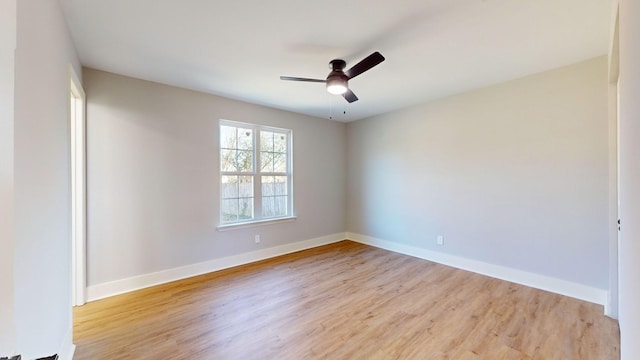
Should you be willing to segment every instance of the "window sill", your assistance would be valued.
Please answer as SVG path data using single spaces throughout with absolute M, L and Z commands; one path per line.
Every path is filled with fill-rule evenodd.
M 286 217 L 276 218 L 270 219 L 258 220 L 254 221 L 237 223 L 226 224 L 217 226 L 217 231 L 226 231 L 239 229 L 258 226 L 275 224 L 278 223 L 282 223 L 295 221 L 297 217 L 295 216 L 290 216 Z

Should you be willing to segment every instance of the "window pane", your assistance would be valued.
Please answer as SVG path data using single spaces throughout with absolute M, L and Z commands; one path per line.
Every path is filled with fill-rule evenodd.
M 274 195 L 286 195 L 288 194 L 287 177 L 285 176 L 275 176 L 273 177 L 274 187 Z
M 253 129 L 238 128 L 238 146 L 237 148 L 241 150 L 253 150 Z
M 239 208 L 238 219 L 241 220 L 249 220 L 253 218 L 253 198 L 243 198 L 239 199 Z
M 222 176 L 221 187 L 222 185 L 221 191 L 223 199 L 236 198 L 238 197 L 238 176 Z
M 262 213 L 263 217 L 271 217 L 275 216 L 274 203 L 274 198 L 272 197 L 263 197 L 262 202 Z
M 284 134 L 278 133 L 274 133 L 274 142 L 273 151 L 276 152 L 286 153 L 288 149 L 287 148 L 287 136 Z
M 262 198 L 262 211 L 263 217 L 267 217 L 286 216 L 288 213 L 288 200 L 286 196 L 270 196 Z
M 222 220 L 226 222 L 232 221 L 236 221 L 238 218 L 238 199 L 232 199 L 230 200 L 222 200 L 221 206 Z
M 274 186 L 274 177 L 272 176 L 263 176 L 261 177 L 262 185 L 262 195 L 265 196 L 271 196 L 275 195 Z
M 288 180 L 287 176 L 261 176 L 262 200 L 262 216 L 266 218 L 271 217 L 286 216 L 288 213 Z
M 239 150 L 237 152 L 237 171 L 242 172 L 252 172 L 253 170 L 253 151 Z
M 260 157 L 261 155 L 261 171 L 264 172 L 273 172 L 273 153 L 269 152 L 261 152 Z
M 237 148 L 236 133 L 236 128 L 228 126 L 221 126 L 220 131 L 220 147 L 222 148 L 233 149 Z
M 261 141 L 260 150 L 263 151 L 267 151 L 272 152 L 273 150 L 273 133 L 271 132 L 265 131 L 261 131 L 260 134 L 260 143 Z
M 287 168 L 286 159 L 286 154 L 284 153 L 274 153 L 273 156 L 273 172 L 279 172 L 283 173 L 286 172 Z
M 274 216 L 282 216 L 287 215 L 287 197 L 285 196 L 278 196 L 274 198 Z
M 234 150 L 221 149 L 220 154 L 220 163 L 221 171 L 226 171 L 233 172 L 237 171 L 236 164 L 236 151 Z
M 249 176 L 242 176 L 240 177 L 239 178 L 239 197 L 244 198 L 253 198 L 253 177 Z

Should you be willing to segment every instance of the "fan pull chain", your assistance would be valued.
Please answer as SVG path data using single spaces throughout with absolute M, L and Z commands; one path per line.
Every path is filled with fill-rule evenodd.
M 330 107 L 329 119 L 332 120 L 333 118 L 333 101 L 334 97 L 332 96 L 330 96 L 329 99 L 329 109 Z M 346 105 L 347 104 L 343 105 L 343 115 L 347 116 L 346 115 Z
M 329 100 L 330 110 L 329 119 L 332 120 L 333 118 L 332 108 L 333 102 L 332 103 L 332 98 L 330 95 Z

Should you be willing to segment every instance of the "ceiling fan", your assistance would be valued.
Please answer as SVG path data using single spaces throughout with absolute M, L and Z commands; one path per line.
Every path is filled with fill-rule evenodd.
M 358 100 L 357 96 L 348 87 L 348 81 L 353 78 L 369 70 L 384 61 L 386 59 L 378 52 L 374 52 L 346 71 L 343 70 L 346 66 L 346 62 L 341 59 L 335 59 L 328 62 L 332 70 L 325 80 L 284 76 L 280 76 L 280 80 L 326 83 L 327 91 L 332 94 L 341 95 L 350 103 L 354 102 Z

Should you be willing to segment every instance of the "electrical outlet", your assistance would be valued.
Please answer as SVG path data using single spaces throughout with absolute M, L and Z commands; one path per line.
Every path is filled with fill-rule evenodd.
M 437 245 L 443 246 L 444 244 L 444 237 L 442 235 L 438 235 L 437 238 Z
M 260 235 L 255 235 L 255 236 L 254 240 L 256 244 L 260 243 L 261 241 Z

